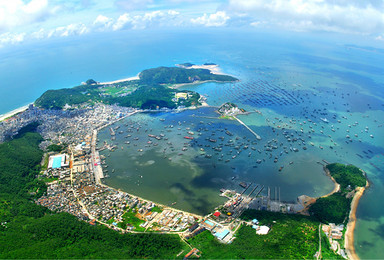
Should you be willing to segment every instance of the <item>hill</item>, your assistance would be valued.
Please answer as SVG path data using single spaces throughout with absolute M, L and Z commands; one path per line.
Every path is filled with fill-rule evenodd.
M 160 67 L 142 71 L 139 75 L 139 80 L 135 80 L 115 83 L 111 84 L 98 84 L 93 80 L 88 80 L 84 85 L 56 90 L 49 90 L 42 94 L 35 102 L 36 106 L 47 109 L 61 109 L 67 106 L 73 107 L 84 103 L 91 104 L 95 102 L 102 102 L 108 104 L 117 104 L 122 106 L 133 107 L 143 109 L 152 109 L 165 107 L 168 108 L 174 108 L 180 106 L 190 106 L 199 105 L 198 101 L 200 97 L 198 93 L 191 91 L 182 91 L 175 89 L 171 89 L 168 85 L 187 83 L 201 82 L 213 80 L 221 82 L 236 81 L 236 78 L 226 75 L 222 75 L 212 74 L 208 69 L 188 69 L 176 67 Z M 188 99 L 181 99 L 175 98 L 175 94 L 183 92 L 188 92 Z
M 330 196 L 317 199 L 315 203 L 309 208 L 309 212 L 313 215 L 320 221 L 324 223 L 344 223 L 347 219 L 350 209 L 351 202 L 355 191 L 358 187 L 365 187 L 367 180 L 360 169 L 352 165 L 346 165 L 335 163 L 326 166 L 326 169 L 336 182 L 340 184 L 340 190 Z

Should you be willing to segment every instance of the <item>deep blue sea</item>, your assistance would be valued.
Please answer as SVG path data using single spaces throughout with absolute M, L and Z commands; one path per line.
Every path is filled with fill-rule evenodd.
M 384 115 L 384 49 L 367 48 L 362 44 L 350 44 L 350 39 L 336 38 L 338 36 L 270 33 L 251 31 L 210 30 L 202 32 L 186 31 L 182 32 L 158 31 L 109 33 L 31 43 L 0 49 L 0 115 L 34 101 L 46 90 L 74 86 L 91 78 L 98 81 L 108 81 L 134 76 L 144 69 L 159 66 L 172 66 L 177 63 L 190 62 L 198 64 L 213 62 L 219 64 L 223 72 L 234 75 L 240 79 L 239 83 L 223 84 L 211 83 L 186 87 L 207 96 L 209 105 L 219 105 L 230 100 L 249 111 L 260 111 L 240 118 L 264 139 L 256 145 L 263 147 L 272 139 L 279 147 L 273 156 L 280 158 L 278 163 L 262 163 L 257 167 L 259 182 L 272 185 L 285 185 L 287 200 L 302 192 L 313 195 L 330 190 L 329 182 L 321 177 L 321 168 L 316 162 L 324 159 L 328 161 L 354 164 L 366 171 L 373 185 L 361 199 L 357 213 L 358 219 L 355 235 L 355 246 L 360 258 L 384 258 L 384 202 L 380 198 L 384 197 L 384 137 L 383 133 Z M 281 154 L 285 146 L 289 147 L 286 136 L 291 134 L 301 137 L 308 148 L 297 153 Z M 253 181 L 253 169 L 237 167 L 248 181 Z M 195 186 L 203 185 L 198 171 L 196 176 L 183 180 Z M 209 180 L 220 180 L 221 185 L 225 183 L 210 170 L 206 175 Z M 169 192 L 182 192 L 182 187 L 176 186 Z M 285 164 L 284 170 L 279 175 L 277 168 Z M 304 184 L 300 185 L 300 179 L 307 173 Z M 295 161 L 294 167 L 287 167 L 289 161 Z M 197 122 L 185 122 L 183 127 L 193 123 L 196 127 Z M 234 174 L 228 171 L 226 179 Z M 208 188 L 200 191 L 209 194 Z M 330 123 L 325 123 L 321 118 L 326 118 Z M 150 150 L 145 158 L 152 156 Z M 300 148 L 305 144 L 295 145 Z

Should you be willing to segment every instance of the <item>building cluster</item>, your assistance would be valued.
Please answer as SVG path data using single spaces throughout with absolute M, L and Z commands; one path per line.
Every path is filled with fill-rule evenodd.
M 39 198 L 36 203 L 46 207 L 53 211 L 58 212 L 66 212 L 71 214 L 83 220 L 89 220 L 88 216 L 84 213 L 80 205 L 77 200 L 73 191 L 71 187 L 64 182 L 55 181 L 51 183 L 48 186 L 46 195 Z
M 235 237 L 234 236 L 234 232 L 230 230 L 236 229 L 235 228 L 235 224 L 233 223 L 226 225 L 222 223 L 220 223 L 211 217 L 206 219 L 202 222 L 201 221 L 200 226 L 211 232 L 220 242 L 227 243 L 231 243 Z
M 245 110 L 243 109 L 241 109 L 236 105 L 232 103 L 226 102 L 228 103 L 224 103 L 218 110 L 219 113 L 223 116 L 236 116 L 236 115 L 245 113 Z
M 169 208 L 164 208 L 150 201 L 145 200 L 100 184 L 96 184 L 94 180 L 87 171 L 79 173 L 72 173 L 72 177 L 67 174 L 69 169 L 63 168 L 59 170 L 50 170 L 46 172 L 47 174 L 61 172 L 60 175 L 67 176 L 59 181 L 55 181 L 48 184 L 47 194 L 37 200 L 38 204 L 45 206 L 54 211 L 63 212 L 67 212 L 84 220 L 95 220 L 103 224 L 107 224 L 116 230 L 118 226 L 121 231 L 137 231 L 139 227 L 155 231 L 166 232 L 179 232 L 184 231 L 197 221 L 199 218 L 188 213 Z M 134 217 L 140 220 L 140 225 L 135 222 L 130 223 L 130 220 L 125 217 L 125 213 L 133 213 Z M 85 169 L 91 169 L 91 167 L 85 167 Z M 87 159 L 82 162 L 87 163 Z M 118 223 L 124 223 L 122 226 Z
M 93 106 L 85 105 L 77 109 L 57 110 L 43 109 L 37 108 L 32 105 L 25 111 L 6 120 L 0 122 L 0 143 L 13 136 L 16 135 L 21 128 L 33 122 L 39 122 L 38 132 L 41 134 L 45 141 L 41 142 L 41 148 L 44 149 L 51 144 L 67 144 L 80 143 L 86 135 L 92 132 L 93 129 L 96 129 L 115 120 L 135 111 L 134 109 L 130 108 L 100 104 L 97 104 Z
M 178 211 L 173 209 L 166 209 L 159 214 L 157 223 L 161 226 L 152 229 L 154 229 L 160 231 L 176 231 L 174 232 L 184 231 L 188 228 L 195 223 L 198 218 L 187 213 L 182 211 Z
M 161 206 L 154 203 L 106 186 L 101 183 L 102 174 L 97 171 L 101 170 L 100 162 L 103 158 L 99 155 L 96 147 L 97 129 L 107 126 L 134 111 L 127 109 L 119 110 L 112 106 L 98 105 L 93 109 L 84 111 L 71 117 L 70 121 L 63 117 L 60 122 L 61 126 L 68 130 L 57 129 L 52 125 L 55 120 L 55 115 L 41 122 L 39 129 L 45 138 L 49 137 L 54 143 L 64 143 L 68 145 L 65 152 L 61 154 L 49 154 L 47 169 L 41 173 L 41 177 L 55 180 L 49 183 L 46 195 L 38 199 L 36 203 L 45 206 L 54 211 L 61 212 L 67 212 L 93 224 L 96 222 L 124 232 L 129 231 L 143 231 L 148 229 L 161 232 L 179 232 L 187 230 L 194 223 L 199 220 L 198 216 L 174 209 Z M 31 108 L 39 113 L 44 110 Z M 71 137 L 66 139 L 66 135 Z
M 322 224 L 322 230 L 327 236 L 328 237 L 331 248 L 334 252 L 340 255 L 345 258 L 347 258 L 344 248 L 343 250 L 341 247 L 339 242 L 343 237 L 344 224 L 337 225 L 333 223 L 329 223 L 329 225 Z

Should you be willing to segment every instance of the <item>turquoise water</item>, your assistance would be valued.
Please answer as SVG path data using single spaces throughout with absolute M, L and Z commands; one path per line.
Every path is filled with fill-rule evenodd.
M 175 207 L 204 215 L 210 212 L 225 200 L 218 196 L 221 188 L 242 190 L 239 184 L 243 182 L 259 184 L 273 189 L 279 186 L 281 193 L 281 199 L 285 201 L 295 201 L 297 197 L 304 194 L 315 197 L 328 193 L 333 189 L 333 184 L 323 172 L 322 167 L 315 161 L 321 161 L 320 155 L 313 153 L 292 152 L 287 148 L 287 153 L 281 154 L 283 144 L 276 150 L 272 159 L 268 153 L 264 152 L 264 145 L 273 138 L 273 133 L 267 129 L 260 131 L 263 135 L 264 140 L 259 141 L 244 127 L 236 121 L 217 119 L 218 115 L 212 107 L 178 113 L 137 114 L 110 127 L 117 128 L 115 140 L 111 139 L 109 128 L 99 132 L 99 147 L 105 142 L 117 145 L 117 150 L 113 152 L 105 150 L 101 153 L 106 156 L 106 161 L 110 177 L 105 179 L 105 183 L 166 205 L 171 205 L 176 201 Z M 282 172 L 278 171 L 282 164 L 286 167 Z M 279 157 L 278 163 L 273 162 L 275 155 Z M 153 136 L 163 136 L 160 140 L 154 139 Z M 192 141 L 184 136 L 193 137 Z M 291 160 L 295 165 L 288 165 Z M 316 149 L 308 147 L 311 151 Z
M 52 168 L 60 168 L 61 166 L 61 162 L 62 158 L 60 157 L 56 157 L 53 159 Z
M 248 157 L 250 147 L 228 163 L 222 163 L 214 152 L 210 160 L 201 156 L 199 147 L 189 147 L 182 155 L 178 155 L 185 141 L 181 135 L 167 133 L 174 138 L 174 157 L 171 161 L 162 157 L 162 145 L 130 149 L 125 143 L 108 158 L 117 162 L 132 162 L 131 168 L 114 166 L 116 171 L 107 181 L 130 192 L 157 195 L 153 190 L 160 189 L 162 194 L 159 198 L 164 202 L 199 212 L 208 211 L 220 202 L 216 192 L 222 187 L 237 188 L 240 180 L 281 188 L 281 194 L 287 200 L 294 200 L 296 196 L 303 194 L 315 196 L 329 191 L 332 187 L 317 161 L 341 162 L 354 164 L 365 170 L 373 185 L 362 198 L 357 212 L 358 220 L 355 235 L 356 250 L 361 258 L 384 258 L 383 248 L 384 244 L 384 202 L 378 198 L 384 197 L 384 136 L 382 132 L 384 121 L 384 105 L 383 77 L 384 51 L 345 44 L 343 39 L 322 39 L 296 34 L 279 35 L 239 31 L 209 31 L 201 33 L 191 32 L 135 32 L 113 33 L 101 38 L 95 34 L 75 39 L 68 38 L 65 42 L 50 42 L 0 49 L 0 115 L 34 100 L 45 90 L 72 86 L 91 78 L 100 81 L 108 81 L 135 75 L 145 68 L 160 66 L 170 66 L 176 63 L 187 62 L 199 63 L 210 62 L 219 63 L 224 72 L 237 76 L 241 81 L 233 84 L 219 84 L 213 83 L 185 87 L 207 95 L 209 105 L 219 105 L 227 101 L 233 101 L 253 113 L 239 117 L 263 139 L 255 144 L 251 134 L 235 122 L 226 122 L 213 119 L 200 119 L 188 115 L 215 114 L 209 110 L 188 111 L 180 114 L 141 115 L 134 119 L 142 124 L 146 121 L 154 129 L 169 130 L 163 126 L 174 124 L 173 133 L 177 133 L 178 121 L 182 122 L 183 135 L 188 127 L 196 132 L 200 121 L 209 126 L 209 133 L 215 132 L 215 136 L 220 136 L 222 127 L 230 128 L 239 138 L 239 144 L 249 141 L 257 149 Z M 147 178 L 153 173 L 167 167 L 156 178 Z M 278 148 L 266 152 L 269 141 Z M 196 144 L 205 145 L 207 135 Z M 138 149 L 144 149 L 142 156 L 136 154 Z M 144 140 L 145 132 L 144 125 L 140 131 Z M 298 148 L 298 152 L 291 151 L 289 147 Z M 321 118 L 326 118 L 330 123 L 325 123 Z M 164 117 L 165 121 L 161 121 L 156 117 Z M 106 131 L 105 138 L 110 139 Z M 277 171 L 283 165 L 283 171 Z

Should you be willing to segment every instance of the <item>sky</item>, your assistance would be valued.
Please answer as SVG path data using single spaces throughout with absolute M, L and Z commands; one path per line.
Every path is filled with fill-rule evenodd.
M 120 0 L 0 0 L 0 47 L 21 44 L 28 41 L 73 36 L 81 36 L 85 34 L 124 30 L 141 30 L 163 28 L 213 28 L 217 27 L 240 28 L 258 28 L 266 30 L 282 30 L 300 32 L 326 32 L 367 37 L 379 42 L 384 42 L 384 0 L 221 0 Z

